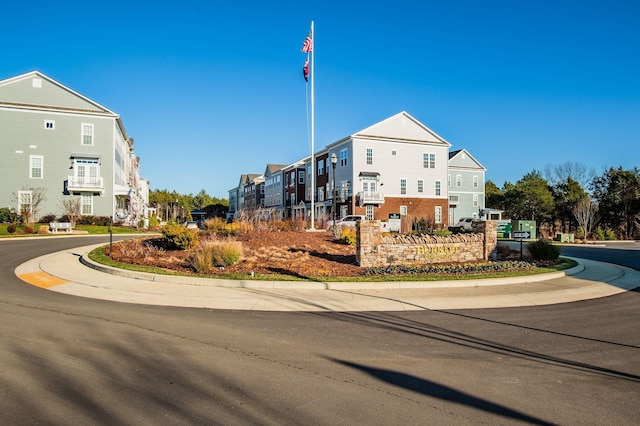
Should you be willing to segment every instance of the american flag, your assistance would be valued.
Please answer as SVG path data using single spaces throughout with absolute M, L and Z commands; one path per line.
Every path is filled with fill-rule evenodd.
M 307 80 L 308 82 L 309 72 L 309 59 L 307 58 L 304 65 L 303 70 L 303 76 L 306 82 Z
M 313 47 L 313 41 L 312 32 L 310 29 L 309 32 L 306 37 L 303 43 L 303 45 L 301 51 L 307 53 L 312 51 Z

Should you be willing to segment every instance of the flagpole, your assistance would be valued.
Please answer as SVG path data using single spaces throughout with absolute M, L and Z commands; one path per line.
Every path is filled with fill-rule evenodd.
M 312 38 L 311 61 L 311 80 L 310 84 L 311 96 L 311 177 L 310 181 L 311 187 L 311 219 L 310 230 L 315 230 L 315 208 L 314 204 L 315 192 L 315 163 L 314 154 L 315 124 L 314 91 L 315 69 L 314 71 L 315 63 L 315 38 L 314 21 L 311 21 L 311 34 Z

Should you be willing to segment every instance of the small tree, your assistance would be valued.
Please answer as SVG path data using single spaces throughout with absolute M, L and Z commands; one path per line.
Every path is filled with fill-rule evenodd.
M 31 225 L 34 223 L 34 218 L 38 217 L 39 210 L 42 204 L 46 199 L 46 188 L 40 187 L 33 188 L 23 187 L 22 190 L 17 193 L 13 193 L 14 198 L 18 203 L 20 207 L 20 211 L 18 212 L 22 218 L 24 223 Z
M 81 215 L 81 200 L 79 196 L 64 196 L 60 202 L 60 206 L 64 214 L 68 219 L 71 223 L 71 227 L 75 227 L 76 221 Z
M 585 240 L 590 235 L 596 222 L 597 206 L 592 202 L 589 196 L 585 196 L 576 202 L 572 209 L 573 214 L 580 227 L 583 228 Z

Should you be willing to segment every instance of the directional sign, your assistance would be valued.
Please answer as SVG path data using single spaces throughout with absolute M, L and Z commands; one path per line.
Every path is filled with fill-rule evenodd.
M 530 238 L 530 232 L 528 231 L 514 231 L 513 234 L 513 238 L 518 239 L 526 239 Z

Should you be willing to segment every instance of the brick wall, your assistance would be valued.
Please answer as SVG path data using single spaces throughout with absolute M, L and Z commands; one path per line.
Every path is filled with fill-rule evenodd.
M 404 198 L 392 197 L 385 197 L 385 202 L 379 207 L 375 207 L 374 212 L 374 219 L 379 220 L 388 220 L 390 214 L 400 214 L 400 206 L 407 206 L 407 215 L 402 217 L 402 232 L 410 232 L 413 219 L 427 218 L 431 219 L 435 219 L 435 207 L 438 206 L 442 207 L 442 222 L 437 227 L 446 228 L 448 219 L 448 201 L 445 199 Z M 362 215 L 366 215 L 366 207 L 360 207 L 356 204 L 353 214 Z
M 493 221 L 473 221 L 474 233 L 456 234 L 448 237 L 432 236 L 428 235 L 418 236 L 403 234 L 382 234 L 380 230 L 380 221 L 360 221 L 357 225 L 357 243 L 356 256 L 359 267 L 371 267 L 403 264 L 448 263 L 466 262 L 480 260 L 495 259 L 497 243 L 497 223 Z

